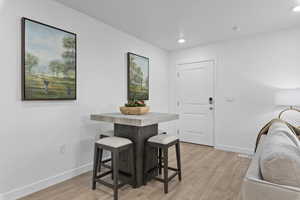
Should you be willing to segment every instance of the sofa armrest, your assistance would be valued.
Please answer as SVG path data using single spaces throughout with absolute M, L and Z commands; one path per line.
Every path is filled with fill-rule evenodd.
M 242 189 L 242 194 L 243 200 L 300 200 L 300 189 L 298 188 L 291 187 L 287 186 L 279 185 L 256 179 L 249 178 L 245 177 Z

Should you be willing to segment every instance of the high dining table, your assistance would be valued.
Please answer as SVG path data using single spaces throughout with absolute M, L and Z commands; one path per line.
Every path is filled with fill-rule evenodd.
M 124 115 L 120 113 L 91 114 L 91 120 L 113 123 L 114 125 L 114 136 L 124 137 L 130 139 L 134 143 L 135 157 L 135 168 L 136 170 L 134 187 L 139 187 L 143 185 L 145 176 L 143 174 L 144 168 L 144 163 L 145 163 L 147 170 L 154 169 L 157 165 L 157 149 L 147 149 L 147 159 L 148 160 L 144 161 L 144 153 L 145 143 L 150 137 L 158 134 L 158 123 L 160 123 L 179 119 L 179 115 L 175 114 L 150 112 L 144 115 Z M 129 160 L 127 151 L 120 154 L 120 171 L 127 173 L 129 173 Z M 158 173 L 155 170 L 154 173 Z M 122 179 L 122 176 L 119 177 Z

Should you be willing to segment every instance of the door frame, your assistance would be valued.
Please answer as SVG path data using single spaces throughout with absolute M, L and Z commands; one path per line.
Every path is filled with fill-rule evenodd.
M 212 115 L 213 115 L 212 117 L 213 123 L 212 121 L 213 127 L 212 126 L 213 142 L 213 147 L 217 146 L 216 145 L 215 127 L 216 123 L 215 124 L 216 106 L 216 83 L 217 78 L 216 73 L 216 60 L 214 59 L 205 59 L 207 60 L 203 60 L 188 62 L 180 62 L 176 63 L 175 78 L 175 103 L 174 101 L 175 109 L 176 113 L 179 114 L 179 112 L 177 104 L 178 94 L 177 90 L 178 86 L 178 72 L 180 72 L 182 67 L 182 65 L 190 64 L 194 64 L 201 63 L 211 62 L 213 67 L 213 91 L 214 107 Z M 179 127 L 177 120 L 175 124 L 176 128 L 176 132 L 177 136 L 179 136 L 181 135 L 178 135 Z

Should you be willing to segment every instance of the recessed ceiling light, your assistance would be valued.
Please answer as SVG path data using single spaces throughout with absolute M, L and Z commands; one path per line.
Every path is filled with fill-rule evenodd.
M 181 38 L 180 40 L 179 38 L 177 42 L 181 44 L 185 43 L 187 41 L 185 39 Z
M 300 12 L 300 6 L 297 6 L 293 8 L 293 11 L 296 12 Z
M 240 28 L 237 26 L 233 26 L 232 29 L 234 31 L 240 31 Z

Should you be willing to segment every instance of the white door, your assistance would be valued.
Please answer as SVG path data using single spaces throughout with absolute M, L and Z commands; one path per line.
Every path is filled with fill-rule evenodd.
M 177 131 L 182 141 L 187 142 L 206 145 L 213 146 L 214 144 L 214 61 L 206 61 L 208 62 L 191 63 L 187 64 L 183 64 L 177 65 L 177 96 L 176 103 L 177 111 L 180 116 L 177 127 Z

